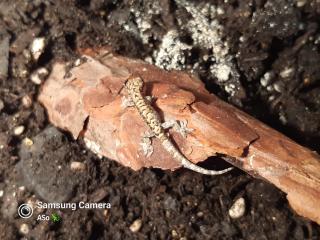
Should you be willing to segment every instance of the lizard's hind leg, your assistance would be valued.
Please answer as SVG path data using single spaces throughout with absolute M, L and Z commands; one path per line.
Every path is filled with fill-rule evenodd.
M 150 157 L 152 155 L 153 151 L 152 141 L 151 139 L 156 135 L 148 130 L 147 133 L 146 131 L 142 137 L 140 144 L 142 150 L 144 155 L 147 157 Z
M 185 138 L 186 138 L 188 133 L 192 132 L 195 129 L 189 128 L 187 126 L 188 123 L 187 120 L 180 120 L 176 121 L 176 120 L 171 119 L 167 121 L 163 123 L 162 122 L 162 127 L 165 129 L 173 128 L 174 130 L 175 131 L 179 133 Z

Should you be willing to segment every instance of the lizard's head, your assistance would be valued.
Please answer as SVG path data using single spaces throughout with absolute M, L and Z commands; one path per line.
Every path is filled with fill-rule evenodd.
M 144 82 L 143 81 L 140 77 L 135 77 L 133 78 L 129 78 L 127 82 L 126 81 L 126 86 L 129 90 L 133 90 L 135 89 L 141 91 L 143 87 Z

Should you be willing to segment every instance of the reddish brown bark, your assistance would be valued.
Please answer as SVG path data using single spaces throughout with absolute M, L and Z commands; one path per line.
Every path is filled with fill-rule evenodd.
M 179 167 L 178 163 L 172 159 L 157 140 L 153 140 L 154 153 L 148 158 L 143 155 L 140 144 L 142 135 L 148 128 L 134 108 L 121 108 L 122 97 L 126 95 L 123 85 L 127 78 L 132 74 L 138 74 L 146 81 L 145 94 L 155 96 L 154 104 L 164 120 L 188 120 L 188 128 L 195 129 L 185 138 L 171 129 L 170 134 L 182 153 L 191 161 L 195 163 L 202 161 L 218 153 L 227 155 L 237 160 L 233 163 L 253 175 L 263 177 L 287 193 L 287 197 L 292 207 L 301 215 L 320 223 L 320 158 L 316 153 L 299 145 L 278 132 L 232 106 L 227 104 L 208 92 L 201 81 L 184 73 L 175 71 L 167 72 L 144 62 L 112 55 L 106 51 L 95 52 L 91 50 L 84 51 L 87 61 L 81 65 L 72 69 L 66 78 L 65 63 L 58 63 L 54 65 L 51 75 L 44 85 L 39 98 L 40 102 L 47 108 L 50 121 L 57 126 L 70 131 L 75 138 L 82 135 L 90 148 L 99 154 L 115 160 L 135 170 L 145 167 L 155 167 L 174 170 Z M 84 123 L 87 118 L 87 126 L 84 132 Z

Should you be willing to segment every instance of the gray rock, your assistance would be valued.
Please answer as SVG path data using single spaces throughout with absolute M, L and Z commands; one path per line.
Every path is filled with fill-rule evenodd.
M 23 183 L 28 189 L 32 190 L 41 198 L 48 202 L 64 202 L 71 198 L 73 194 L 76 181 L 76 178 L 73 172 L 71 172 L 65 160 L 70 151 L 70 147 L 63 134 L 53 127 L 49 127 L 32 139 L 33 145 L 22 143 L 19 153 L 21 161 L 17 165 L 17 169 L 21 174 Z

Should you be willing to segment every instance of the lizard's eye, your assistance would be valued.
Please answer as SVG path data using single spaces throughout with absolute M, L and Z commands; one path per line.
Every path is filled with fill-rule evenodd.
M 137 80 L 136 78 L 136 84 L 135 85 L 140 89 L 142 89 L 144 83 L 143 83 L 142 79 L 138 78 Z
M 143 83 L 142 79 L 138 78 L 137 81 L 138 85 L 141 86 L 143 85 Z

